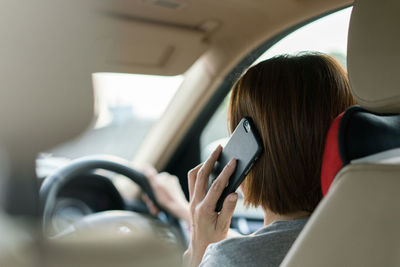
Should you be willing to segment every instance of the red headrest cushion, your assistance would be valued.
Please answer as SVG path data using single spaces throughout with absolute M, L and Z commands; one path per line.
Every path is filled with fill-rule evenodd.
M 328 132 L 324 152 L 321 169 L 321 186 L 323 195 L 326 195 L 335 177 L 340 170 L 342 168 L 353 160 L 361 158 L 395 148 L 400 148 L 400 114 L 383 114 L 373 113 L 358 106 L 354 106 L 349 108 L 343 113 L 338 116 L 333 122 Z
M 341 113 L 338 117 L 337 116 L 331 125 L 327 135 L 323 157 L 321 171 L 321 186 L 322 192 L 324 196 L 327 194 L 328 190 L 336 175 L 343 166 L 343 162 L 340 156 L 339 149 L 339 142 L 338 138 L 339 132 L 339 126 L 344 113 Z

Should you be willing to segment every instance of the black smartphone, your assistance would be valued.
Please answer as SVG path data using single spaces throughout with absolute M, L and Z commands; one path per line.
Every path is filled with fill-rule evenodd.
M 221 172 L 227 163 L 234 157 L 237 161 L 236 168 L 233 174 L 232 174 L 226 187 L 222 193 L 216 205 L 216 211 L 219 212 L 222 208 L 224 200 L 229 194 L 236 191 L 247 175 L 253 165 L 260 156 L 263 150 L 263 148 L 260 136 L 250 117 L 245 117 L 240 121 L 220 155 L 209 178 L 208 188 L 210 188 L 212 184 Z

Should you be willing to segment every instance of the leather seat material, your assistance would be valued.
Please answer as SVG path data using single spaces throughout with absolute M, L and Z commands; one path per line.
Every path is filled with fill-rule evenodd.
M 339 128 L 338 144 L 341 158 L 344 164 L 347 165 L 350 161 L 391 149 L 400 147 L 400 115 L 396 114 L 386 114 L 370 112 L 358 106 L 355 106 L 348 109 L 344 114 L 341 120 Z
M 377 1 L 375 0 L 355 0 L 350 22 L 348 40 L 347 65 L 352 92 L 358 103 L 365 108 L 374 112 L 395 113 L 400 113 L 400 70 L 399 66 L 400 58 L 400 53 L 399 49 L 400 45 L 399 23 L 400 17 L 400 1 L 394 0 Z
M 318 206 L 315 212 L 316 216 L 312 216 L 289 252 L 281 266 L 287 267 L 294 266 L 322 266 L 326 267 L 335 266 L 400 266 L 400 232 L 398 228 L 400 217 L 398 210 L 400 181 L 399 177 L 400 165 L 376 164 L 359 163 L 348 165 L 338 175 L 329 193 Z

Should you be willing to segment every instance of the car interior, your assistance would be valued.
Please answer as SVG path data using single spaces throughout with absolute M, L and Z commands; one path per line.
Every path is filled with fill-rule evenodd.
M 328 133 L 322 166 L 321 183 L 324 196 L 280 266 L 400 266 L 400 249 L 396 208 L 399 198 L 400 98 L 398 87 L 399 82 L 400 38 L 398 27 L 400 23 L 400 2 L 393 0 L 325 0 L 240 1 L 236 0 L 205 1 L 175 0 L 111 0 L 64 1 L 35 0 L 34 4 L 23 4 L 17 1 L 3 0 L 0 23 L 3 40 L 0 50 L 1 59 L 0 144 L 1 201 L 0 226 L 3 237 L 0 241 L 0 266 L 180 266 L 189 238 L 186 225 L 160 205 L 142 168 L 150 164 L 160 171 L 176 175 L 185 197 L 189 197 L 187 174 L 190 169 L 204 161 L 218 144 L 225 144 L 228 138 L 227 107 L 232 86 L 245 70 L 256 63 L 280 54 L 294 54 L 304 51 L 319 51 L 333 56 L 347 69 L 352 92 L 358 104 L 336 118 Z M 246 207 L 240 194 L 230 228 L 244 235 L 251 234 L 263 226 L 264 215 L 260 208 Z M 152 216 L 142 198 L 145 193 L 161 211 L 158 216 Z

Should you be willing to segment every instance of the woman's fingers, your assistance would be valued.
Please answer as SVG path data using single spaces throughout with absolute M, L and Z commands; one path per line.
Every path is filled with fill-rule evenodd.
M 149 180 L 151 183 L 154 179 L 154 178 L 158 173 L 156 169 L 151 165 L 148 164 L 144 166 L 143 171 L 144 174 Z
M 235 170 L 236 166 L 236 159 L 231 159 L 217 178 L 213 183 L 208 192 L 204 200 L 204 205 L 208 207 L 210 209 L 215 210 L 216 204 L 223 191 L 228 183 L 229 179 Z
M 208 182 L 209 176 L 214 166 L 216 161 L 217 161 L 222 150 L 222 147 L 219 145 L 213 152 L 207 160 L 199 170 L 197 174 L 197 177 L 195 182 L 194 191 L 193 201 L 197 203 L 201 201 L 204 197 L 206 193 L 206 189 Z
M 195 183 L 198 171 L 202 167 L 203 163 L 202 163 L 197 166 L 189 171 L 188 174 L 188 178 L 189 196 L 189 201 L 191 201 L 193 197 Z
M 152 215 L 157 216 L 160 211 L 154 204 L 147 195 L 143 195 L 142 198 L 146 204 L 149 210 Z
M 224 201 L 222 209 L 218 217 L 218 223 L 217 227 L 220 229 L 229 229 L 232 216 L 233 216 L 234 211 L 238 198 L 238 194 L 236 193 L 232 193 L 228 195 Z

